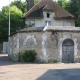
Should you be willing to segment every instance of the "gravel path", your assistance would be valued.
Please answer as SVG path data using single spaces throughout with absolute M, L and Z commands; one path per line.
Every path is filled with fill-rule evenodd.
M 7 58 L 7 54 L 0 54 L 0 80 L 80 80 L 80 65 L 79 63 L 71 64 L 62 64 L 64 63 L 58 64 L 29 64 L 21 63 L 13 62 L 9 61 L 8 56 Z

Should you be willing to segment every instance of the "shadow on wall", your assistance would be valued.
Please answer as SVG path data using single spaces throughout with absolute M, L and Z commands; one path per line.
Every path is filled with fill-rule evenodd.
M 80 69 L 58 69 L 56 70 L 48 70 L 48 71 L 38 78 L 35 80 L 80 80 Z

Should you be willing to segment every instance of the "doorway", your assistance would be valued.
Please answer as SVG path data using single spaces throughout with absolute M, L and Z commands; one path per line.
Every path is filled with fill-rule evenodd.
M 65 63 L 73 63 L 74 61 L 74 43 L 71 39 L 67 39 L 63 41 L 62 46 L 62 62 Z

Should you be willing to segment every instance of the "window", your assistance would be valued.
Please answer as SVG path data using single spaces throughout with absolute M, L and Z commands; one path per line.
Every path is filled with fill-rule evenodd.
M 33 26 L 34 28 L 35 22 L 36 21 L 33 20 L 29 21 L 30 28 L 31 27 Z
M 51 26 L 51 21 L 46 21 L 45 24 L 45 26 Z
M 50 18 L 50 12 L 47 13 L 47 18 Z
M 67 26 L 71 26 L 71 23 L 67 21 Z
M 64 26 L 71 26 L 71 22 L 67 21 L 65 21 L 64 24 Z

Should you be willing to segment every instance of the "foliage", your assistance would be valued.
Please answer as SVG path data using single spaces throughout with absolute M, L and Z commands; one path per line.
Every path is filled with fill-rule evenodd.
M 11 25 L 10 30 L 12 31 L 10 31 L 12 35 L 14 32 L 17 32 L 15 31 L 20 29 L 18 28 L 23 28 L 24 26 L 24 20 L 22 19 L 23 13 L 22 11 L 15 6 L 11 6 L 10 9 L 10 27 Z M 7 41 L 8 39 L 8 30 L 9 22 L 8 24 L 9 20 L 9 9 L 8 8 L 10 7 L 6 6 L 4 7 L 3 7 L 1 12 L 0 13 L 0 29 L 1 27 L 0 31 L 1 29 L 0 34 L 0 41 L 2 42 L 3 41 Z M 3 35 L 4 35 L 4 36 L 3 37 Z
M 26 2 L 22 2 L 21 0 L 16 0 L 10 4 L 12 5 L 10 6 L 16 6 L 18 8 L 24 13 L 26 12 Z
M 68 11 L 74 15 L 74 16 L 78 17 L 79 8 L 80 4 L 79 6 L 79 0 L 75 1 L 77 0 L 70 0 L 69 3 L 70 3 L 69 6 Z
M 39 1 L 40 0 L 34 0 L 34 4 L 37 4 Z
M 11 2 L 10 7 L 10 31 L 12 35 L 14 32 L 17 32 L 15 31 L 21 29 L 25 27 L 25 22 L 23 18 L 22 18 L 24 14 L 27 10 L 26 9 L 26 4 L 27 6 L 26 1 L 26 0 L 25 1 L 26 2 L 23 2 L 20 0 L 16 0 L 13 2 Z M 7 41 L 8 41 L 8 33 L 9 19 L 9 7 L 8 6 L 4 6 L 2 9 L 2 11 L 0 11 L 0 42 Z M 35 5 L 39 0 L 34 0 Z M 4 36 L 3 37 L 3 35 L 4 35 Z
M 57 3 L 58 4 L 62 7 L 62 8 L 67 9 L 69 4 L 67 0 L 58 0 Z
M 76 27 L 80 27 L 80 14 L 78 17 L 77 24 L 78 26 Z
M 22 57 L 21 54 L 23 54 L 19 52 L 16 56 L 17 57 L 17 61 L 20 62 L 22 61 Z
M 80 26 L 79 23 L 79 6 L 80 8 L 79 2 L 80 0 L 75 1 L 77 0 L 70 0 L 69 2 L 70 4 L 68 10 L 69 12 L 73 14 L 76 18 L 77 19 L 78 19 L 76 22 L 76 26 Z
M 77 24 L 80 28 L 80 5 L 79 7 L 78 18 Z M 80 0 L 79 1 L 79 6 L 80 4 Z
M 25 62 L 33 62 L 36 58 L 37 52 L 36 54 L 35 50 L 26 50 L 26 51 L 20 54 L 19 57 L 19 61 L 21 59 Z
M 57 60 L 53 60 L 53 61 L 48 62 L 51 64 L 57 64 L 61 63 Z
M 54 60 L 53 63 L 60 63 L 56 60 Z

